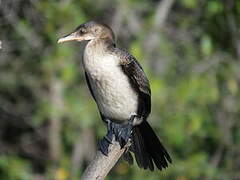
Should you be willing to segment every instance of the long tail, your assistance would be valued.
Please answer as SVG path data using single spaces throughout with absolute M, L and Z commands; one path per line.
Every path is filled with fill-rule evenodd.
M 154 170 L 154 163 L 158 169 L 161 170 L 164 168 L 168 167 L 168 163 L 171 163 L 172 161 L 169 154 L 168 153 L 147 121 L 143 121 L 140 125 L 136 126 L 134 126 L 132 134 L 132 145 L 131 150 L 134 152 L 137 163 L 140 168 L 149 169 L 152 171 Z

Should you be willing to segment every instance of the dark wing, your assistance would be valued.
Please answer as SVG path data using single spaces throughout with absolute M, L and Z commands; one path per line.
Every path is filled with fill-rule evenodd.
M 86 72 L 85 71 L 85 76 L 87 84 L 91 94 L 95 101 L 96 101 L 96 99 L 93 93 L 93 91 L 90 83 L 89 78 Z
M 97 102 L 92 89 L 89 79 L 88 75 L 85 71 L 85 76 L 87 84 L 91 94 L 95 101 L 96 102 Z M 101 117 L 104 122 L 105 120 L 105 118 L 99 110 L 99 112 Z
M 150 87 L 149 82 L 141 66 L 133 56 L 128 54 L 128 55 L 124 57 L 124 59 L 121 64 L 124 72 L 129 78 L 130 82 L 134 89 L 138 92 L 139 96 L 138 115 L 139 115 L 146 118 L 149 114 L 151 111 L 151 91 Z

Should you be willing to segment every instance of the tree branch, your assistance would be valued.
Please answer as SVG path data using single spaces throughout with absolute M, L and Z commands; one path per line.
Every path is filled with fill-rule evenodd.
M 126 144 L 124 148 L 121 149 L 119 143 L 114 140 L 112 144 L 111 143 L 108 150 L 109 150 L 108 156 L 103 155 L 100 151 L 97 151 L 97 153 L 95 157 L 88 166 L 84 172 L 82 176 L 81 180 L 103 180 L 106 176 L 110 170 L 111 170 L 118 160 L 122 155 L 126 149 L 130 146 L 130 142 Z

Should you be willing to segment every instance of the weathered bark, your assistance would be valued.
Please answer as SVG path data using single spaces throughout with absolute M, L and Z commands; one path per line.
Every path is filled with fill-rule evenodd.
M 97 153 L 95 157 L 88 166 L 84 172 L 82 176 L 81 180 L 103 180 L 106 176 L 110 170 L 111 170 L 118 160 L 122 155 L 126 149 L 127 148 L 130 146 L 130 142 L 123 148 L 121 150 L 119 143 L 115 141 L 112 142 L 114 143 L 109 146 L 109 151 L 108 156 L 103 155 L 100 151 L 97 151 Z

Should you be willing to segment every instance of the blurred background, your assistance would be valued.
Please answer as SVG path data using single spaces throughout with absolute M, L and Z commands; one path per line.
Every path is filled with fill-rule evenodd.
M 2 45 L 0 52 L 0 180 L 78 180 L 86 166 L 96 153 L 97 143 L 106 133 L 106 128 L 100 119 L 98 111 L 86 85 L 81 62 L 84 44 L 76 42 L 59 45 L 56 43 L 58 38 L 70 32 L 79 25 L 90 20 L 98 20 L 111 26 L 116 34 L 118 47 L 126 49 L 136 57 L 142 65 L 151 82 L 152 94 L 152 111 L 149 121 L 172 156 L 173 164 L 165 170 L 152 172 L 140 170 L 136 165 L 130 166 L 121 159 L 106 179 L 157 180 L 240 180 L 240 174 L 240 63 L 240 0 L 234 0 L 120 0 L 50 0 L 0 0 L 0 38 Z

